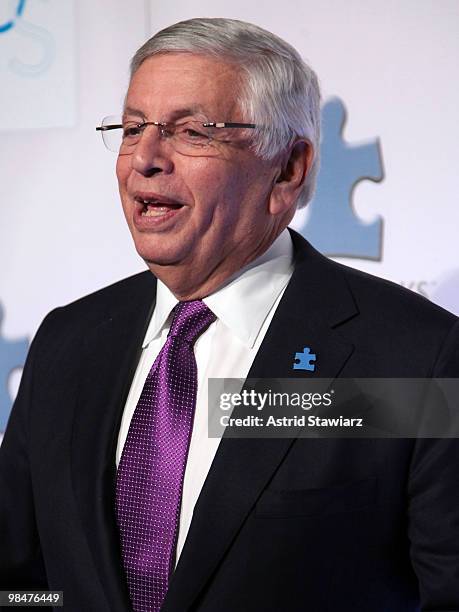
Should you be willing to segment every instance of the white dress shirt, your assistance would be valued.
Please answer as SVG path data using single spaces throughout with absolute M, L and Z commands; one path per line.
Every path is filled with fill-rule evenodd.
M 193 427 L 185 473 L 177 546 L 176 563 L 180 555 L 191 523 L 194 508 L 218 447 L 220 439 L 208 437 L 208 398 L 207 379 L 212 378 L 246 378 L 279 302 L 293 271 L 293 247 L 288 230 L 284 230 L 265 253 L 245 267 L 226 284 L 217 291 L 203 300 L 217 318 L 197 340 L 194 347 L 198 374 L 197 399 Z M 125 406 L 118 438 L 116 461 L 118 466 L 130 423 L 149 371 L 166 340 L 172 318 L 171 313 L 178 301 L 168 288 L 158 279 L 156 305 L 143 344 L 143 349 Z

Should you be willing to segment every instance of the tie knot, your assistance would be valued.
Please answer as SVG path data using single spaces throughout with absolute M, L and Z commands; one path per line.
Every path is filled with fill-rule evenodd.
M 168 336 L 177 336 L 193 345 L 198 338 L 216 318 L 213 312 L 200 300 L 185 302 L 179 302 L 174 310 L 174 316 Z

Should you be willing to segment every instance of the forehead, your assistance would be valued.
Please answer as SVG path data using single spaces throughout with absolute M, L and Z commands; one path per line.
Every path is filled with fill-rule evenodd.
M 204 114 L 208 119 L 221 121 L 241 119 L 238 101 L 241 91 L 242 80 L 240 70 L 234 65 L 228 62 L 189 53 L 168 53 L 153 56 L 144 61 L 132 77 L 127 94 L 125 106 L 140 111 L 149 118 L 162 119 L 164 115 L 178 113 L 189 114 L 181 111 L 189 110 L 191 114 Z

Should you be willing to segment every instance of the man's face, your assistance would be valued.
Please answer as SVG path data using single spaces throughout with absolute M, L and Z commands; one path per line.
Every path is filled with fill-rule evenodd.
M 236 257 L 236 269 L 255 255 L 264 241 L 271 238 L 274 221 L 268 210 L 268 199 L 276 174 L 273 164 L 257 158 L 249 147 L 250 130 L 232 129 L 229 141 L 215 144 L 211 155 L 189 156 L 177 152 L 170 141 L 161 139 L 157 126 L 146 127 L 132 154 L 118 156 L 117 173 L 123 209 L 139 255 L 157 272 L 159 266 L 185 267 L 195 274 L 209 275 L 217 266 L 226 266 Z M 240 76 L 232 65 L 197 55 L 178 53 L 158 55 L 144 61 L 132 78 L 125 103 L 125 119 L 136 121 L 159 121 L 164 122 L 191 119 L 220 122 L 244 122 L 239 106 Z M 148 208 L 140 201 L 156 199 Z

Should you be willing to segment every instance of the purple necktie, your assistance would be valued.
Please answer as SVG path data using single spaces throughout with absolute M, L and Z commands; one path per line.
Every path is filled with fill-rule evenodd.
M 159 612 L 167 591 L 169 577 L 174 565 L 184 474 L 193 422 L 197 388 L 197 369 L 193 346 L 195 341 L 216 318 L 203 302 L 199 301 L 181 302 L 176 306 L 168 337 L 148 375 L 132 419 L 117 472 L 116 493 L 116 513 L 121 539 L 122 557 L 134 612 Z

